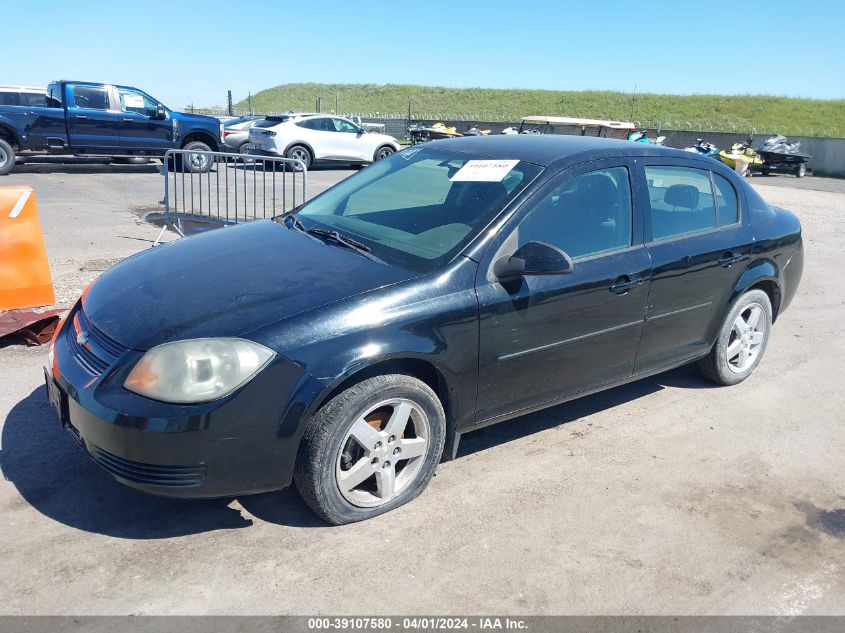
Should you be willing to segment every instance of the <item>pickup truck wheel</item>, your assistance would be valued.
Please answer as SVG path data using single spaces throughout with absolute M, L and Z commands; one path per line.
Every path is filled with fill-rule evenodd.
M 15 164 L 15 153 L 13 147 L 6 141 L 0 138 L 0 175 L 6 175 L 11 171 Z
M 184 165 L 187 170 L 192 173 L 205 173 L 210 171 L 214 161 L 212 156 L 201 154 L 184 154 Z M 210 147 L 206 143 L 198 141 L 193 141 L 184 145 L 182 149 L 187 151 L 208 152 L 212 151 Z

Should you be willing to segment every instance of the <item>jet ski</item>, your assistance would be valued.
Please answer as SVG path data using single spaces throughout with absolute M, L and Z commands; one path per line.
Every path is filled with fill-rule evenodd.
M 756 149 L 763 162 L 761 170 L 764 175 L 778 171 L 793 173 L 797 177 L 803 177 L 806 173 L 806 165 L 811 156 L 800 152 L 800 141 L 791 142 L 785 136 L 777 135 L 769 138 Z
M 703 141 L 700 137 L 696 142 L 696 143 L 683 149 L 685 151 L 715 158 L 719 154 L 719 150 L 717 146 L 711 143 Z
M 662 146 L 666 136 L 659 136 L 653 139 L 649 138 L 646 131 L 637 131 L 635 130 L 627 135 L 627 140 L 634 142 L 649 144 L 653 144 Z
M 423 126 L 416 124 L 409 126 L 408 131 L 412 144 L 422 143 L 431 140 L 460 137 L 464 135 L 459 133 L 454 126 L 447 127 L 443 122 L 437 122 L 430 126 Z
M 762 168 L 763 162 L 761 157 L 751 146 L 751 137 L 745 142 L 737 142 L 732 145 L 730 151 L 724 149 L 718 153 L 718 159 L 722 162 L 742 175 L 750 177 L 752 174 L 752 169 Z
M 474 126 L 468 130 L 464 134 L 464 136 L 474 136 L 489 135 L 491 131 L 488 129 L 480 129 L 476 126 Z

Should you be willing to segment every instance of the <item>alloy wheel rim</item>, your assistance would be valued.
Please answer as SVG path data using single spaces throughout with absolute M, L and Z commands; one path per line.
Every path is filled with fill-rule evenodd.
M 192 164 L 195 169 L 205 169 L 211 157 L 201 154 L 191 154 L 189 158 Z
M 728 367 L 735 373 L 743 373 L 753 366 L 760 355 L 768 332 L 768 326 L 763 307 L 759 304 L 753 302 L 739 314 L 734 321 L 726 349 L 726 358 Z
M 3 167 L 9 159 L 8 155 L 5 149 L 1 147 L 0 148 L 0 167 Z
M 430 422 L 420 406 L 408 399 L 397 398 L 383 401 L 371 407 L 353 423 L 342 442 L 336 460 L 336 482 L 341 495 L 350 503 L 358 507 L 378 507 L 388 502 L 408 489 L 417 479 L 424 463 L 430 438 Z
M 380 160 L 388 157 L 393 153 L 391 150 L 385 149 L 384 148 L 379 152 L 378 159 Z

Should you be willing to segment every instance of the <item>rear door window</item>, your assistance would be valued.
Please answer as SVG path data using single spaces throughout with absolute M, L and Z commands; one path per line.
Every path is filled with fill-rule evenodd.
M 717 228 L 716 207 L 709 170 L 670 166 L 645 166 L 645 172 L 649 194 L 651 209 L 652 240 L 661 240 Z
M 73 86 L 73 92 L 74 102 L 76 107 L 80 108 L 100 110 L 109 110 L 110 108 L 108 93 L 106 89 L 97 87 L 83 86 Z

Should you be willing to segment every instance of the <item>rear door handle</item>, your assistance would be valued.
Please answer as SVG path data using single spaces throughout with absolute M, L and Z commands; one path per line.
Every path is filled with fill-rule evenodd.
M 87 119 L 89 118 L 85 115 L 74 115 L 74 118 L 77 119 Z
M 740 260 L 743 256 L 740 254 L 735 254 L 730 251 L 724 253 L 722 257 L 719 259 L 719 263 L 722 267 L 727 268 L 731 266 L 734 263 Z
M 612 292 L 619 295 L 627 294 L 631 289 L 642 284 L 644 279 L 640 278 L 630 278 L 628 275 L 624 275 L 617 278 L 613 285 L 608 289 Z
M 132 122 L 135 120 L 132 118 L 122 118 L 122 121 L 127 122 Z

